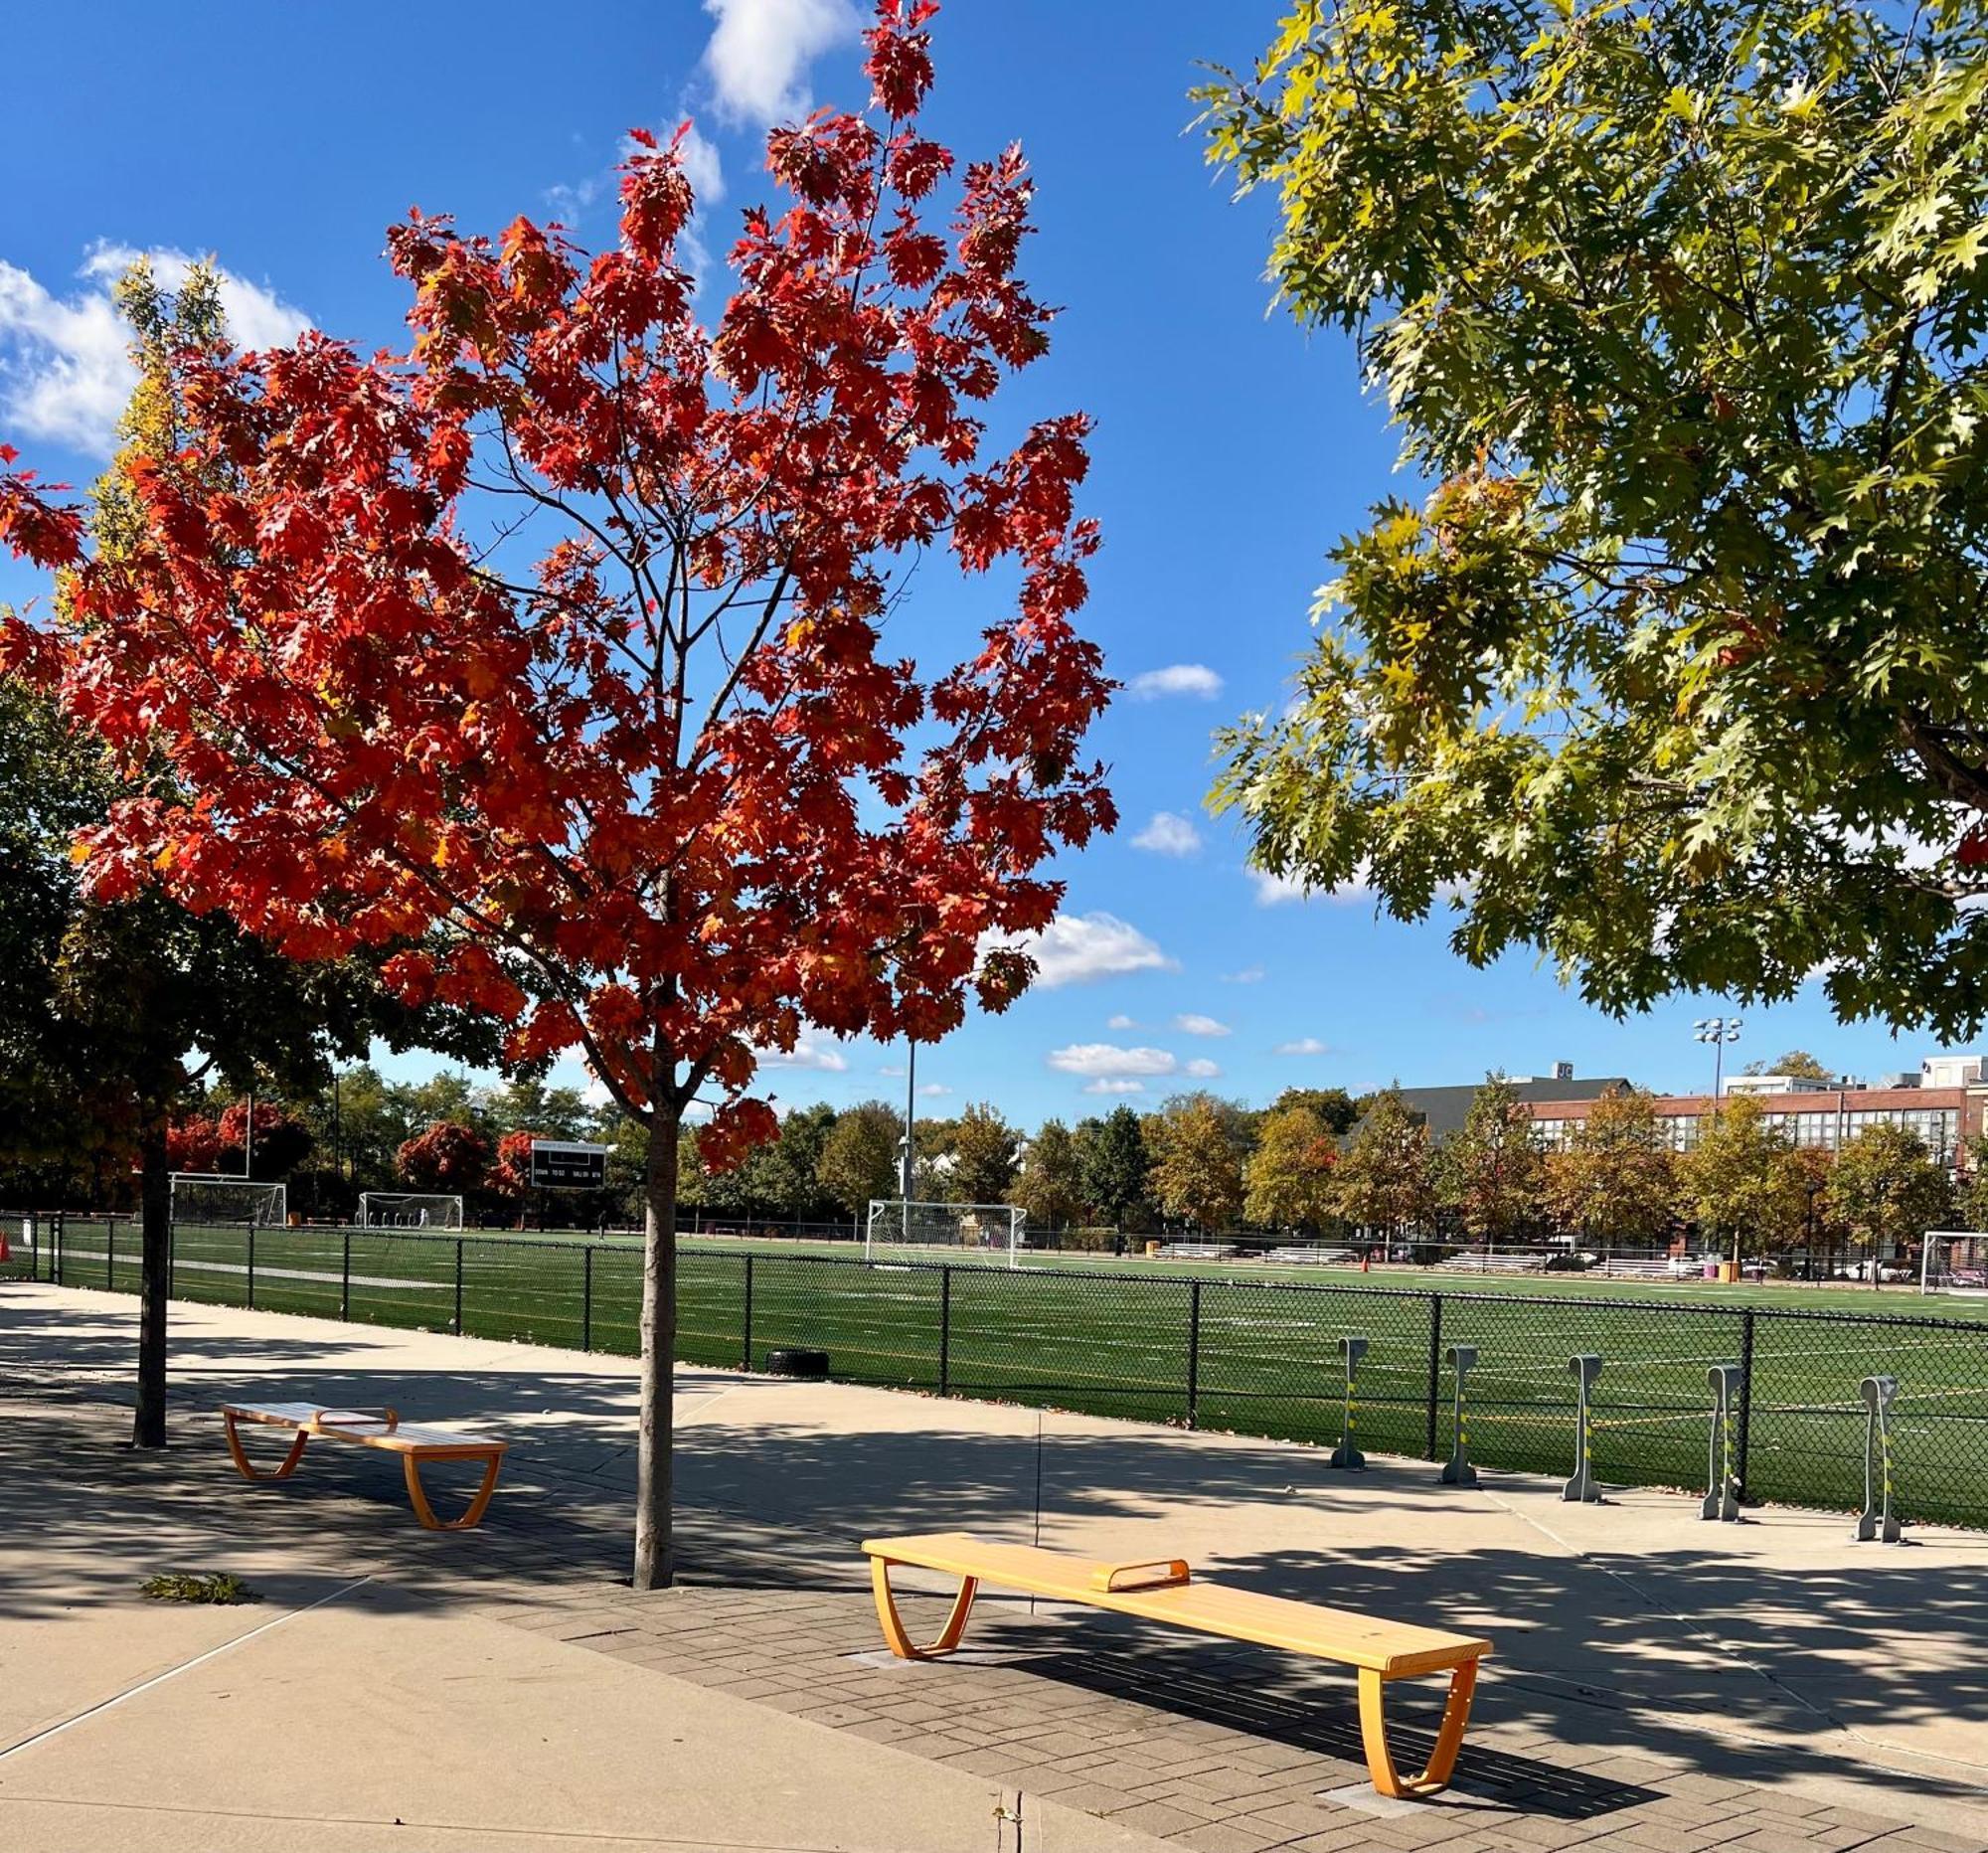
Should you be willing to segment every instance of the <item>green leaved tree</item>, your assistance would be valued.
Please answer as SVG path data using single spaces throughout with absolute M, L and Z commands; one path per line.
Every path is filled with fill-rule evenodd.
M 1946 1225 L 1953 1210 L 1952 1186 L 1946 1172 L 1929 1157 L 1922 1142 L 1905 1127 L 1881 1123 L 1871 1125 L 1845 1144 L 1829 1174 L 1826 1197 L 1830 1214 L 1866 1257 L 1874 1288 L 1881 1282 L 1881 1263 L 1911 1250 L 1929 1229 Z
M 1988 865 L 1988 10 L 1976 5 L 1876 6 L 1793 0 L 1655 0 L 1623 6 L 1520 0 L 1303 0 L 1250 76 L 1223 75 L 1205 90 L 1210 156 L 1282 207 L 1268 270 L 1296 318 L 1346 333 L 1402 432 L 1402 461 L 1426 492 L 1377 505 L 1366 527 L 1339 540 L 1297 699 L 1229 733 L 1216 801 L 1245 814 L 1258 866 L 1330 889 L 1359 877 L 1403 920 L 1454 906 L 1454 949 L 1481 966 L 1515 945 L 1540 948 L 1593 1004 L 1623 1013 L 1682 987 L 1755 1000 L 1787 998 L 1816 970 L 1838 1013 L 1966 1037 L 1988 1017 L 1988 914 L 1961 908 Z
M 1489 1248 L 1516 1240 L 1538 1220 L 1543 1208 L 1544 1154 L 1530 1112 L 1510 1081 L 1494 1072 L 1474 1095 L 1461 1127 L 1444 1139 L 1435 1153 L 1434 1181 L 1438 1202 L 1453 1214 L 1459 1226 L 1472 1240 Z
M 1082 1153 L 1075 1134 L 1059 1118 L 1046 1119 L 1025 1149 L 1014 1188 L 1015 1198 L 1026 1213 L 1032 1229 L 1052 1230 L 1072 1223 L 1081 1214 L 1084 1203 Z
M 1121 1104 L 1102 1117 L 1081 1120 L 1074 1133 L 1078 1146 L 1083 1198 L 1091 1212 L 1120 1229 L 1147 1200 L 1152 1159 L 1140 1118 L 1132 1108 Z
M 1431 1156 L 1425 1123 L 1408 1109 L 1400 1093 L 1391 1087 L 1374 1096 L 1335 1169 L 1334 1203 L 1340 1216 L 1359 1228 L 1395 1235 L 1426 1225 L 1434 1211 Z

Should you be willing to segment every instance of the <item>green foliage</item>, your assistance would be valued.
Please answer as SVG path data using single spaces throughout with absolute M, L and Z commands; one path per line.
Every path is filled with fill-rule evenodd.
M 1844 1145 L 1830 1173 L 1826 1201 L 1830 1215 L 1857 1247 L 1883 1255 L 1915 1243 L 1926 1229 L 1945 1225 L 1952 1208 L 1951 1186 L 1944 1170 L 1930 1158 L 1919 1138 L 1902 1126 L 1879 1123 L 1870 1126 Z
M 1389 500 L 1339 546 L 1295 705 L 1231 732 L 1216 802 L 1246 813 L 1258 866 L 1330 889 L 1361 876 L 1402 920 L 1455 906 L 1454 949 L 1480 966 L 1516 945 L 1539 947 L 1594 1005 L 1624 1013 L 1682 987 L 1755 1000 L 1787 998 L 1816 970 L 1837 1012 L 1965 1038 L 1988 1016 L 1988 915 L 1959 908 L 1981 875 L 1958 847 L 1988 816 L 1988 20 L 1980 6 L 1880 7 L 1787 0 L 1655 0 L 1632 6 L 1545 6 L 1534 0 L 1304 0 L 1248 81 L 1226 77 L 1206 89 L 1211 156 L 1281 202 L 1270 274 L 1298 319 L 1347 331 L 1401 429 L 1403 465 L 1431 485 L 1423 501 Z
M 258 1602 L 263 1598 L 232 1573 L 205 1573 L 170 1572 L 153 1575 L 142 1584 L 141 1593 L 149 1599 L 179 1603 L 232 1605 Z
M 1682 1157 L 1679 1168 L 1684 1200 L 1704 1237 L 1737 1255 L 1767 1253 L 1786 1246 L 1801 1231 L 1807 1207 L 1796 1168 L 1790 1162 L 1794 1149 L 1785 1134 L 1765 1120 L 1765 1107 L 1756 1096 L 1733 1096 L 1702 1126 L 1697 1145 Z
M 1838 1079 L 1812 1055 L 1803 1050 L 1792 1050 L 1772 1060 L 1758 1060 L 1747 1063 L 1742 1073 L 1749 1076 L 1778 1075 L 1828 1085 Z
M 1085 1208 L 1083 1150 L 1076 1136 L 1059 1118 L 1046 1119 L 1025 1150 L 1015 1186 L 1015 1200 L 1024 1210 L 1033 1229 L 1057 1229 L 1075 1222 Z
M 1331 1133 L 1338 1135 L 1350 1132 L 1366 1109 L 1368 1097 L 1357 1098 L 1341 1088 L 1290 1088 L 1282 1090 L 1264 1116 L 1290 1108 L 1303 1108 L 1317 1115 Z
M 967 1106 L 955 1125 L 949 1147 L 953 1161 L 949 1183 L 955 1202 L 995 1204 L 1008 1202 L 1014 1184 L 1020 1136 L 992 1104 L 978 1103 Z
M 899 1194 L 902 1117 L 886 1102 L 871 1100 L 841 1112 L 825 1138 L 817 1164 L 817 1183 L 830 1199 L 853 1218 L 865 1215 L 869 1202 Z
M 1119 1105 L 1101 1118 L 1087 1118 L 1079 1123 L 1074 1135 L 1078 1147 L 1083 1199 L 1092 1212 L 1115 1227 L 1123 1227 L 1146 1200 L 1151 1162 L 1144 1130 L 1138 1115 L 1129 1106 Z
M 1513 1241 L 1538 1221 L 1542 1207 L 1544 1157 L 1530 1112 L 1507 1078 L 1494 1072 L 1474 1095 L 1462 1125 L 1437 1148 L 1433 1177 L 1438 1201 L 1474 1242 L 1489 1244 Z

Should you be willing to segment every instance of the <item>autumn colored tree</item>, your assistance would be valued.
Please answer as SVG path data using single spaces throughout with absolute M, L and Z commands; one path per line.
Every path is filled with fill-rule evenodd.
M 822 112 L 768 134 L 768 170 L 786 203 L 747 211 L 729 253 L 733 292 L 707 331 L 688 266 L 694 203 L 680 150 L 639 131 L 620 173 L 619 241 L 589 257 L 560 230 L 519 218 L 494 242 L 417 212 L 388 235 L 392 264 L 414 287 L 412 353 L 373 358 L 318 333 L 261 357 L 211 344 L 172 357 L 187 423 L 178 451 L 135 459 L 139 545 L 85 560 L 78 521 L 0 465 L 0 540 L 68 574 L 68 609 L 49 627 L 10 626 L 8 651 L 122 753 L 168 760 L 181 790 L 126 800 L 84 842 L 94 892 L 111 897 L 156 881 L 194 908 L 219 908 L 298 959 L 381 945 L 400 993 L 465 1005 L 507 1023 L 517 1062 L 577 1049 L 622 1109 L 649 1128 L 634 1586 L 668 1582 L 677 1145 L 685 1108 L 709 1092 L 703 1159 L 721 1170 L 778 1127 L 752 1081 L 762 1049 L 792 1050 L 803 1030 L 935 1040 L 962 1019 L 969 990 L 997 1010 L 1023 990 L 1033 967 L 1018 937 L 1048 926 L 1062 892 L 1039 868 L 1115 820 L 1100 768 L 1078 756 L 1108 691 L 1098 651 L 1073 628 L 1097 531 L 1077 513 L 1088 421 L 1050 417 L 1002 451 L 989 424 L 1001 381 L 1046 352 L 1051 315 L 1017 275 L 1033 190 L 1018 149 L 964 169 L 917 125 L 930 78 L 928 0 L 880 0 L 868 41 L 869 113 Z M 951 668 L 943 630 L 915 631 L 908 571 L 942 550 L 990 588 L 985 627 Z
M 1806 1210 L 1795 1171 L 1785 1162 L 1793 1147 L 1784 1133 L 1765 1119 L 1765 1108 L 1758 1097 L 1741 1095 L 1730 1098 L 1702 1124 L 1698 1143 L 1678 1164 L 1683 1198 L 1709 1243 L 1718 1248 L 1728 1237 L 1735 1262 L 1747 1252 L 1762 1254 L 1786 1246 L 1792 1230 L 1800 1229 Z
M 454 1121 L 439 1121 L 403 1143 L 396 1152 L 395 1167 L 400 1181 L 412 1192 L 465 1196 L 482 1186 L 493 1159 L 489 1143 L 472 1126 Z
M 308 1124 L 285 1104 L 264 1099 L 252 1104 L 252 1138 L 250 1142 L 251 1104 L 246 1099 L 233 1102 L 223 1113 L 217 1125 L 217 1168 L 225 1172 L 269 1180 L 284 1179 L 308 1158 L 316 1142 Z
M 531 1150 L 534 1139 L 541 1135 L 528 1128 L 518 1128 L 506 1133 L 499 1139 L 494 1157 L 481 1181 L 483 1188 L 517 1210 L 527 1202 L 533 1189 L 531 1174 Z
M 1321 1229 L 1336 1216 L 1334 1178 L 1339 1148 L 1332 1128 L 1318 1110 L 1307 1104 L 1296 1103 L 1274 1107 L 1263 1117 L 1256 1144 L 1245 1165 L 1245 1211 L 1251 1221 L 1271 1227 Z
M 1537 1220 L 1542 1208 L 1543 1152 L 1530 1111 L 1506 1077 L 1493 1073 L 1476 1092 L 1461 1126 L 1441 1142 L 1436 1153 L 1434 1180 L 1438 1202 L 1452 1213 L 1467 1235 L 1488 1248 L 1515 1238 Z
M 1748 1076 L 1778 1075 L 1826 1086 L 1832 1085 L 1837 1079 L 1817 1058 L 1805 1051 L 1796 1048 L 1771 1060 L 1761 1059 L 1746 1063 L 1742 1073 Z
M 1542 1184 L 1542 1204 L 1550 1219 L 1570 1233 L 1606 1244 L 1628 1246 L 1653 1243 L 1666 1233 L 1677 1216 L 1675 1157 L 1655 1114 L 1653 1096 L 1638 1090 L 1602 1095 L 1592 1102 L 1586 1117 L 1573 1122 L 1564 1148 L 1546 1154 Z
M 1357 1227 L 1393 1234 L 1426 1225 L 1434 1210 L 1430 1152 L 1425 1124 L 1408 1109 L 1400 1093 L 1392 1087 L 1376 1095 L 1356 1128 L 1335 1170 L 1334 1197 L 1339 1215 Z
M 168 1164 L 173 1172 L 214 1172 L 220 1168 L 223 1135 L 216 1119 L 206 1113 L 193 1113 L 176 1118 L 167 1127 L 165 1144 Z
M 886 1103 L 872 1099 L 841 1112 L 823 1140 L 815 1171 L 819 1188 L 852 1217 L 864 1216 L 871 1201 L 898 1194 L 900 1149 L 903 1122 L 899 1113 Z
M 949 1148 L 952 1159 L 950 1186 L 958 1202 L 996 1204 L 1007 1202 L 1014 1184 L 1020 1135 L 991 1103 L 968 1104 L 954 1126 Z
M 1844 1144 L 1828 1177 L 1827 1200 L 1830 1214 L 1857 1247 L 1865 1251 L 1874 1288 L 1880 1284 L 1882 1260 L 1918 1245 L 1927 1229 L 1945 1226 L 1952 1209 L 1952 1187 L 1946 1171 L 1932 1160 L 1920 1139 L 1905 1127 L 1881 1122 L 1871 1125 Z
M 1218 1101 L 1204 1095 L 1188 1095 L 1157 1117 L 1148 1139 L 1154 1156 L 1149 1185 L 1160 1209 L 1211 1233 L 1228 1227 L 1240 1213 L 1243 1197 L 1242 1174 L 1231 1128 Z
M 1054 1117 L 1045 1120 L 1025 1149 L 1013 1188 L 1015 1201 L 1023 1208 L 1033 1229 L 1053 1230 L 1072 1224 L 1081 1215 L 1084 1206 L 1082 1154 L 1076 1137 L 1062 1120 Z

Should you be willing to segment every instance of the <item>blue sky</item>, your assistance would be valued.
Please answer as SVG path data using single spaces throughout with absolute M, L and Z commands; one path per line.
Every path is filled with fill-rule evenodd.
M 1028 1124 L 1203 1085 L 1259 1103 L 1287 1085 L 1426 1084 L 1574 1065 L 1666 1089 L 1704 1087 L 1706 1063 L 1689 1026 L 1719 1000 L 1684 997 L 1622 1025 L 1589 1010 L 1526 958 L 1476 972 L 1449 953 L 1442 920 L 1412 927 L 1378 919 L 1366 897 L 1280 898 L 1247 873 L 1234 829 L 1204 814 L 1213 728 L 1282 697 L 1330 543 L 1399 483 L 1383 412 L 1361 396 L 1348 344 L 1266 313 L 1267 202 L 1233 203 L 1190 128 L 1197 61 L 1245 63 L 1273 28 L 1276 0 L 1212 7 L 1187 0 L 953 0 L 934 25 L 938 81 L 926 127 L 968 159 L 1020 139 L 1038 176 L 1037 236 L 1023 267 L 1040 296 L 1065 306 L 1053 353 L 1009 397 L 1017 420 L 1080 406 L 1098 421 L 1086 504 L 1104 526 L 1087 624 L 1128 689 L 1096 733 L 1126 821 L 1118 834 L 1061 865 L 1070 890 L 1042 986 L 1000 1019 L 977 1018 L 918 1064 L 936 1113 L 985 1097 Z M 581 0 L 554 15 L 514 1 L 419 8 L 347 0 L 336 12 L 213 1 L 191 13 L 123 2 L 91 9 L 89 58 L 78 58 L 75 13 L 34 8 L 9 21 L 15 69 L 37 75 L 10 97 L 13 145 L 34 152 L 0 207 L 0 434 L 48 475 L 87 483 L 124 388 L 104 290 L 125 253 L 214 253 L 236 281 L 230 311 L 247 342 L 279 340 L 303 319 L 369 347 L 397 345 L 407 297 L 380 257 L 384 228 L 414 204 L 492 232 L 520 212 L 566 219 L 583 244 L 611 238 L 608 175 L 623 131 L 696 117 L 716 250 L 761 185 L 763 120 L 811 101 L 861 101 L 851 15 L 838 0 Z M 1799 1045 L 1853 1074 L 1915 1066 L 1930 1043 L 1835 1022 L 1814 988 L 1790 1006 L 1748 1013 L 1740 1060 Z M 893 1052 L 822 1042 L 769 1083 L 784 1103 L 902 1093 Z M 963 634 L 986 609 L 932 571 L 919 578 L 934 634 Z M 0 564 L 0 598 L 37 590 L 22 569 Z

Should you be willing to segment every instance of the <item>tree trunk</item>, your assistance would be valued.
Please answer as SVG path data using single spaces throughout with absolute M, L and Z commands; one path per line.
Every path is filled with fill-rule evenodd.
M 141 1177 L 141 1250 L 138 1363 L 133 1444 L 137 1448 L 161 1448 L 166 1444 L 167 1353 L 167 1313 L 171 1225 L 171 1185 L 164 1119 L 150 1121 L 139 1138 Z
M 676 1322 L 676 1229 L 680 1124 L 672 1105 L 659 1100 L 651 1127 L 645 1187 L 644 1270 L 641 1315 L 641 1401 L 637 1458 L 638 1478 L 633 1586 L 638 1592 L 668 1587 L 673 1579 L 672 1524 L 673 1478 L 673 1369 Z

